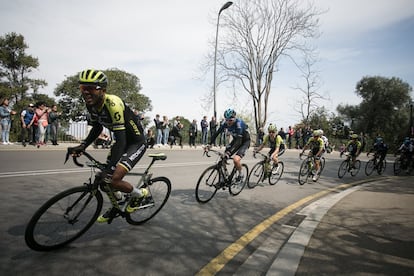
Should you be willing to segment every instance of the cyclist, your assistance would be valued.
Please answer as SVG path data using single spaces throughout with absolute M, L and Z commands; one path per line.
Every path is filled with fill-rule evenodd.
M 124 176 L 134 167 L 144 154 L 146 150 L 146 142 L 142 126 L 140 122 L 129 107 L 124 103 L 122 99 L 115 95 L 106 94 L 107 82 L 107 77 L 102 71 L 91 69 L 86 69 L 79 74 L 79 87 L 87 109 L 90 114 L 90 121 L 93 127 L 84 141 L 79 146 L 68 149 L 75 155 L 80 155 L 101 133 L 104 126 L 113 132 L 115 139 L 115 143 L 112 147 L 107 160 L 107 169 L 102 173 L 101 177 L 103 182 L 110 185 L 111 188 L 127 193 L 131 193 L 131 199 L 126 208 L 126 211 L 131 213 L 138 209 L 139 202 L 148 196 L 148 190 L 144 188 L 140 189 L 135 187 L 128 182 L 123 180 Z M 98 222 L 107 222 L 116 214 L 116 210 L 111 208 L 97 219 Z
M 225 123 L 221 124 L 218 130 L 210 138 L 210 142 L 205 149 L 207 152 L 211 146 L 218 136 L 226 130 L 232 135 L 232 141 L 226 146 L 225 151 L 226 157 L 229 158 L 234 154 L 233 160 L 235 168 L 238 170 L 238 175 L 235 181 L 240 181 L 245 178 L 242 174 L 241 160 L 244 156 L 246 151 L 250 145 L 250 135 L 248 131 L 248 127 L 246 123 L 242 120 L 236 117 L 236 113 L 233 109 L 229 108 L 224 113 Z
M 352 165 L 350 169 L 355 167 L 355 163 L 356 159 L 359 155 L 361 151 L 362 145 L 360 141 L 358 139 L 358 135 L 356 134 L 352 134 L 350 135 L 350 139 L 347 143 L 344 151 L 340 153 L 341 157 L 344 152 L 349 152 L 351 156 L 352 160 Z
M 282 137 L 276 133 L 277 129 L 275 125 L 271 124 L 270 124 L 268 128 L 268 135 L 264 135 L 263 141 L 259 146 L 254 149 L 255 152 L 261 151 L 266 144 L 270 147 L 269 155 L 270 159 L 274 161 L 274 166 L 277 167 L 278 165 L 278 156 L 281 156 L 285 151 L 285 144 L 283 141 Z
M 382 163 L 386 156 L 388 149 L 388 145 L 384 143 L 383 138 L 379 135 L 378 135 L 375 140 L 375 142 L 372 147 L 367 154 L 367 156 L 372 152 L 374 152 L 374 155 L 380 157 L 379 163 L 378 164 L 382 166 L 383 163 Z
M 397 153 L 401 153 L 401 160 L 405 160 L 406 162 L 406 173 L 409 173 L 410 169 L 410 166 L 413 166 L 412 162 L 413 160 L 414 146 L 412 142 L 409 137 L 406 137 L 400 147 L 398 148 Z
M 313 137 L 310 138 L 304 147 L 300 155 L 301 156 L 303 155 L 305 150 L 309 148 L 311 149 L 311 153 L 310 154 L 314 156 L 315 160 L 315 172 L 313 176 L 312 180 L 315 181 L 317 180 L 317 176 L 320 172 L 320 157 L 321 157 L 324 150 L 324 143 L 321 137 L 320 136 L 320 131 L 318 130 L 314 130 L 313 133 Z
M 328 138 L 324 135 L 324 131 L 321 129 L 319 129 L 321 139 L 323 140 L 324 144 L 324 149 L 323 153 L 328 152 L 326 153 L 330 153 L 331 151 L 331 149 L 329 147 L 329 142 Z

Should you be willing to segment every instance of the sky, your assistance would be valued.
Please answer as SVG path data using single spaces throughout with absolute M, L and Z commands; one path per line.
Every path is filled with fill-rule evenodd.
M 115 68 L 134 74 L 140 79 L 143 88 L 141 92 L 151 99 L 153 110 L 145 114 L 152 119 L 156 114 L 165 115 L 171 118 L 177 115 L 200 121 L 204 115 L 213 116 L 213 104 L 206 108 L 204 102 L 213 85 L 213 76 L 202 77 L 201 68 L 215 38 L 217 13 L 226 0 L 160 0 L 156 1 L 114 0 L 41 0 L 0 0 L 0 36 L 13 32 L 23 35 L 29 47 L 26 53 L 38 58 L 40 65 L 29 77 L 47 80 L 48 86 L 38 92 L 53 96 L 53 90 L 68 76 L 74 75 L 86 68 L 106 69 Z M 354 93 L 356 83 L 365 76 L 397 77 L 414 87 L 414 0 L 314 0 L 316 7 L 327 12 L 319 16 L 321 37 L 311 42 L 318 48 L 319 60 L 315 67 L 321 80 L 320 92 L 330 99 L 318 103 L 334 113 L 339 104 L 359 105 L 361 99 Z M 301 117 L 295 108 L 302 96 L 294 87 L 304 85 L 300 73 L 288 60 L 280 60 L 279 70 L 274 76 L 270 101 L 268 122 L 284 128 L 300 121 Z M 216 95 L 218 117 L 230 106 L 237 111 L 248 112 L 250 104 L 247 92 L 238 89 L 236 101 L 228 85 L 219 85 Z

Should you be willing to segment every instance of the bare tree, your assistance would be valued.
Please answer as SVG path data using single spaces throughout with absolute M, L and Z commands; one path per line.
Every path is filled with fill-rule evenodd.
M 302 64 L 297 66 L 301 72 L 301 77 L 304 81 L 305 85 L 298 85 L 293 89 L 300 90 L 302 98 L 299 101 L 299 106 L 294 106 L 294 109 L 300 113 L 304 124 L 307 125 L 312 114 L 319 108 L 318 104 L 319 100 L 328 100 L 328 97 L 321 94 L 319 91 L 322 85 L 322 82 L 319 76 L 319 72 L 314 69 L 314 67 L 317 61 L 316 57 L 309 54 L 310 55 L 305 55 L 305 57 Z
M 322 13 L 315 9 L 313 3 L 304 4 L 302 0 L 251 0 L 236 2 L 223 16 L 224 33 L 221 38 L 217 60 L 218 71 L 220 82 L 227 80 L 238 81 L 245 91 L 249 93 L 252 99 L 256 129 L 262 127 L 266 124 L 269 97 L 271 90 L 274 74 L 277 70 L 277 64 L 281 57 L 290 55 L 297 51 L 307 51 L 306 40 L 318 36 L 318 16 Z

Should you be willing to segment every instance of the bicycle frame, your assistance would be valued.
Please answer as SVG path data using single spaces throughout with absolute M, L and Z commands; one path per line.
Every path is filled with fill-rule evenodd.
M 219 182 L 221 186 L 216 188 L 223 188 L 230 185 L 234 175 L 236 171 L 236 169 L 234 166 L 230 174 L 229 173 L 227 167 L 226 159 L 225 155 L 221 152 L 212 149 L 208 150 L 218 155 L 218 158 L 215 165 L 219 172 L 219 176 L 222 181 Z M 206 150 L 204 153 L 207 157 L 211 157 Z

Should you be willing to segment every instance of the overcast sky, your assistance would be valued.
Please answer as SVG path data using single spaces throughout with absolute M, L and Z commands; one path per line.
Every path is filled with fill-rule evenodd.
M 39 59 L 40 67 L 31 77 L 45 79 L 49 85 L 40 92 L 52 95 L 56 85 L 67 77 L 87 68 L 107 69 L 117 68 L 139 76 L 143 88 L 142 92 L 152 100 L 153 111 L 145 114 L 152 117 L 157 113 L 171 117 L 181 115 L 190 120 L 195 119 L 199 121 L 203 115 L 212 116 L 214 109 L 204 110 L 201 101 L 212 88 L 212 81 L 200 81 L 200 68 L 209 50 L 209 42 L 214 38 L 217 12 L 226 1 L 210 0 L 124 0 L 120 1 L 54 0 L 0 0 L 0 35 L 13 32 L 23 35 L 29 47 L 27 53 Z M 316 5 L 327 12 L 321 16 L 321 37 L 312 43 L 318 46 L 321 61 L 316 65 L 323 83 L 320 91 L 331 97 L 330 101 L 321 102 L 328 110 L 335 111 L 337 104 L 357 104 L 361 101 L 354 93 L 355 84 L 365 76 L 398 77 L 414 87 L 414 0 L 315 0 Z M 303 83 L 299 72 L 286 60 L 281 60 L 279 71 L 274 78 L 269 121 L 281 128 L 299 122 L 301 116 L 292 108 L 302 95 L 292 88 Z M 236 110 L 246 110 L 247 94 L 240 90 L 239 100 L 234 103 L 227 88 L 220 86 L 217 91 L 217 110 L 220 115 L 226 107 L 233 106 Z

